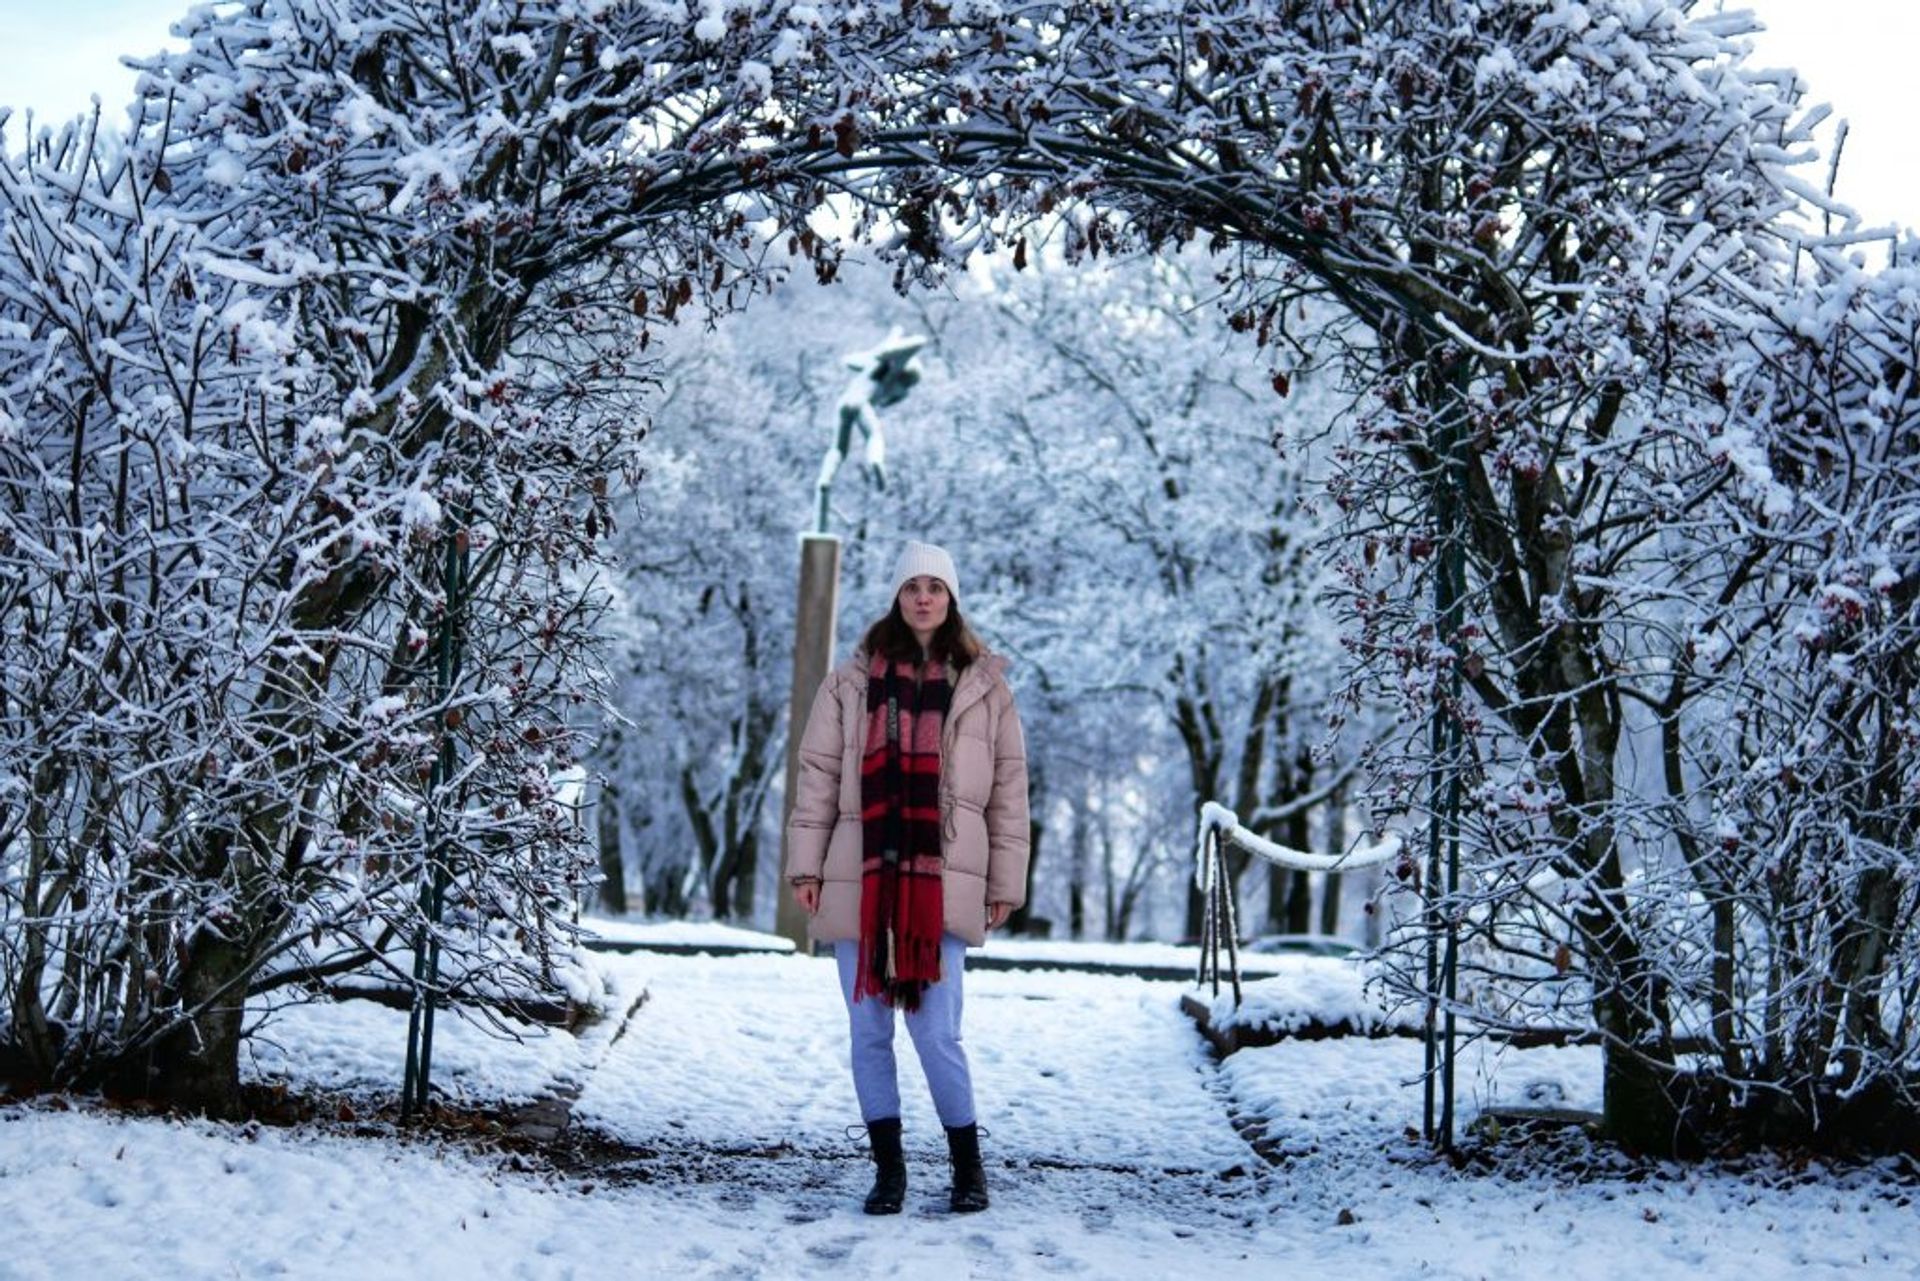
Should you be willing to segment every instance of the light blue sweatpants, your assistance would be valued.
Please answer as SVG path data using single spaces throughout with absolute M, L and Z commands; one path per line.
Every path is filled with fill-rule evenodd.
M 905 1013 L 905 1020 L 943 1127 L 962 1127 L 976 1120 L 970 1070 L 962 1039 L 963 974 L 966 945 L 957 935 L 945 934 L 941 944 L 942 979 L 925 989 L 918 1010 Z M 900 1117 L 901 1109 L 894 1044 L 895 1009 L 874 997 L 854 1000 L 859 945 L 857 940 L 836 941 L 834 951 L 849 1016 L 852 1073 L 863 1122 Z

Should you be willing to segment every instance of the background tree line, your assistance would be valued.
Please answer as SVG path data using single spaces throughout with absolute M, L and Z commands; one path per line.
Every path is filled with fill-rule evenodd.
M 1326 728 L 1326 700 L 1339 681 L 1340 653 L 1324 595 L 1324 527 L 1308 456 L 1285 450 L 1287 436 L 1321 436 L 1341 403 L 1331 372 L 1308 370 L 1285 400 L 1205 297 L 1205 256 L 1066 269 L 985 272 L 947 292 L 901 298 L 881 269 L 848 263 L 830 290 L 794 286 L 757 305 L 750 322 L 676 334 L 666 343 L 636 512 L 619 537 L 630 575 L 620 594 L 621 684 L 597 763 L 615 808 L 628 905 L 770 923 L 798 530 L 808 520 L 812 482 L 848 372 L 841 360 L 897 328 L 928 334 L 923 383 L 885 416 L 888 485 L 878 491 L 846 467 L 835 493 L 835 531 L 847 539 L 839 655 L 880 610 L 893 547 L 911 535 L 944 539 L 962 561 L 967 613 L 1014 662 L 1036 780 L 1036 908 L 1051 927 L 1075 937 L 1197 934 L 1185 885 L 1199 803 L 1228 799 L 1262 829 L 1306 847 L 1343 834 L 1318 822 L 1354 758 Z M 1305 876 L 1249 886 L 1267 929 L 1297 932 L 1337 924 L 1338 888 L 1315 918 Z M 1156 894 L 1164 913 L 1153 923 L 1140 910 Z

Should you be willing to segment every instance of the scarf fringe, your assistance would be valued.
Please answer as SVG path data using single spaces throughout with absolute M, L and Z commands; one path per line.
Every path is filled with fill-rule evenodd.
M 928 923 L 922 918 L 923 929 L 916 937 L 904 938 L 890 925 L 881 923 L 882 894 L 863 893 L 859 962 L 856 968 L 854 1000 L 876 998 L 888 1005 L 911 1012 L 919 1008 L 920 999 L 926 988 L 944 978 L 941 945 L 943 922 L 934 920 L 930 935 L 923 927 Z

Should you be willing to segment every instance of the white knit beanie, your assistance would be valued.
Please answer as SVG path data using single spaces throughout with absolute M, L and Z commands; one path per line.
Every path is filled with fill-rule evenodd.
M 895 565 L 890 599 L 897 599 L 901 589 L 908 580 L 922 575 L 937 578 L 946 584 L 951 596 L 957 601 L 960 591 L 957 575 L 952 558 L 946 550 L 935 545 L 909 540 Z

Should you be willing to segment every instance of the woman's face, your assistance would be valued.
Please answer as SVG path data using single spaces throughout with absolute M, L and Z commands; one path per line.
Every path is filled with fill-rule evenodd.
M 936 577 L 923 575 L 909 579 L 900 589 L 898 601 L 902 614 L 910 628 L 923 645 L 946 620 L 949 614 L 951 601 L 946 584 Z

